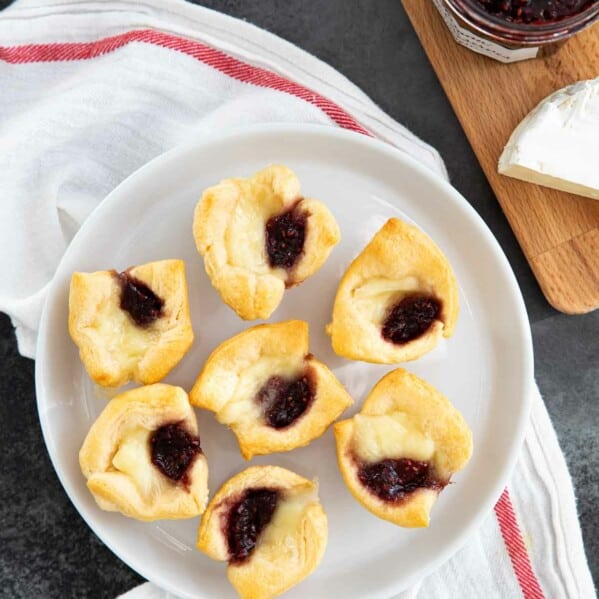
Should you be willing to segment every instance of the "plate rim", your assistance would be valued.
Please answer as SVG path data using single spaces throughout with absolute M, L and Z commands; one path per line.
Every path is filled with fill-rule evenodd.
M 331 125 L 309 124 L 269 123 L 235 127 L 222 131 L 203 134 L 201 138 L 178 145 L 150 160 L 120 182 L 90 213 L 66 248 L 50 282 L 41 317 L 36 346 L 35 373 L 36 406 L 45 447 L 57 476 L 68 498 L 84 521 L 105 546 L 125 564 L 147 580 L 178 597 L 193 599 L 193 595 L 173 585 L 157 571 L 145 566 L 142 558 L 123 557 L 123 552 L 106 539 L 98 526 L 87 518 L 83 507 L 62 472 L 60 462 L 49 441 L 49 423 L 42 409 L 45 393 L 41 379 L 45 364 L 45 354 L 42 350 L 46 337 L 50 299 L 58 292 L 57 273 L 98 217 L 118 205 L 120 196 L 127 193 L 128 188 L 163 164 L 183 156 L 189 152 L 209 149 L 212 143 L 238 137 L 265 134 L 288 135 L 323 135 L 345 140 L 371 150 L 382 152 L 420 174 L 428 182 L 440 186 L 457 209 L 461 210 L 479 229 L 499 263 L 509 284 L 509 292 L 518 308 L 517 327 L 512 328 L 512 334 L 519 339 L 524 359 L 520 395 L 520 417 L 516 428 L 512 430 L 513 441 L 503 468 L 498 472 L 485 500 L 466 526 L 433 558 L 417 569 L 408 577 L 387 590 L 390 597 L 423 579 L 442 565 L 466 543 L 498 501 L 514 469 L 522 447 L 531 412 L 534 383 L 534 367 L 532 334 L 523 297 L 514 272 L 501 246 L 487 224 L 461 193 L 446 179 L 401 149 L 379 139 Z

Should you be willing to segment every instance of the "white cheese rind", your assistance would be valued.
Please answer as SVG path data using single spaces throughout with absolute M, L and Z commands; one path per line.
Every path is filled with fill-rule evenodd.
M 519 179 L 583 196 L 599 199 L 599 169 L 596 158 L 599 153 L 599 78 L 592 80 L 582 81 L 560 90 L 547 97 L 519 124 L 512 134 L 499 160 L 498 169 L 499 173 Z

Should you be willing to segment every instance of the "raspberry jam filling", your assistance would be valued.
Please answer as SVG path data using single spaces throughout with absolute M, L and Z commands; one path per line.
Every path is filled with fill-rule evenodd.
M 399 459 L 387 459 L 374 463 L 359 465 L 358 476 L 361 483 L 372 493 L 384 501 L 395 502 L 402 500 L 405 496 L 414 491 L 421 488 L 428 489 L 442 490 L 446 484 L 434 479 L 430 463 L 404 458 Z
M 199 438 L 188 433 L 180 423 L 172 423 L 162 426 L 153 432 L 150 438 L 151 462 L 166 476 L 176 482 L 182 482 L 185 486 L 189 483 L 187 473 L 195 458 L 202 452 Z
M 295 264 L 303 251 L 305 238 L 307 215 L 295 206 L 289 210 L 273 217 L 268 220 L 265 227 L 266 249 L 270 266 L 291 269 Z
M 247 489 L 240 499 L 232 505 L 227 515 L 225 531 L 227 540 L 230 563 L 240 563 L 247 559 L 253 551 L 261 533 L 271 520 L 275 511 L 279 497 L 279 493 L 276 489 L 262 488 Z
M 308 368 L 301 377 L 291 380 L 278 376 L 270 377 L 258 392 L 255 400 L 262 406 L 266 422 L 271 428 L 281 429 L 289 426 L 306 412 L 314 399 L 316 386 L 313 375 Z
M 481 6 L 486 12 L 510 22 L 530 24 L 543 24 L 558 21 L 577 14 L 595 4 L 598 0 L 476 0 L 477 4 Z
M 139 326 L 144 327 L 149 325 L 162 315 L 164 304 L 164 300 L 159 297 L 144 283 L 126 271 L 117 275 L 121 287 L 120 300 L 120 308 L 128 313 L 135 323 Z
M 391 307 L 383 323 L 382 330 L 382 335 L 384 339 L 398 345 L 407 343 L 423 335 L 438 318 L 441 311 L 441 302 L 432 296 L 420 295 L 409 295 Z

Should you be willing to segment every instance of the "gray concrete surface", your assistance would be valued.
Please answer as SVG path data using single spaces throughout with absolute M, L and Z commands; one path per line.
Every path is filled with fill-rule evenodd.
M 289 40 L 334 66 L 371 96 L 383 109 L 439 149 L 447 164 L 453 182 L 486 221 L 499 240 L 516 273 L 524 295 L 532 327 L 535 350 L 536 377 L 552 417 L 575 482 L 585 545 L 596 583 L 599 579 L 599 520 L 596 514 L 598 505 L 599 425 L 599 312 L 575 317 L 558 314 L 546 303 L 408 21 L 399 0 L 208 0 L 198 3 L 247 20 Z M 142 580 L 118 559 L 90 531 L 69 502 L 49 462 L 41 436 L 35 408 L 33 362 L 18 355 L 10 320 L 0 315 L 0 453 L 0 597 L 15 598 L 114 597 Z M 9 3 L 0 0 L 0 9 Z

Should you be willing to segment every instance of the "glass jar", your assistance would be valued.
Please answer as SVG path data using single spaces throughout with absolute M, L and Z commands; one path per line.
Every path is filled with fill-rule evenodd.
M 592 2 L 583 10 L 571 16 L 552 21 L 537 23 L 521 23 L 511 22 L 498 15 L 494 15 L 486 11 L 477 0 L 433 0 L 436 6 L 457 42 L 475 51 L 506 63 L 536 57 L 539 53 L 555 44 L 563 41 L 599 19 L 599 1 Z

